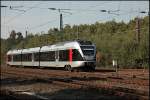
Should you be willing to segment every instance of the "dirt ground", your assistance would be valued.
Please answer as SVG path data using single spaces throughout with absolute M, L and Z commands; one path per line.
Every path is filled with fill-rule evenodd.
M 45 68 L 43 69 L 34 68 L 26 67 L 11 67 L 1 66 L 1 95 L 0 99 L 2 100 L 4 99 L 8 99 L 25 100 L 31 99 L 44 100 L 77 100 L 131 100 L 148 100 L 149 98 L 149 70 L 137 69 L 119 69 L 117 74 L 114 70 L 110 69 L 98 68 L 93 72 L 85 72 L 81 71 L 77 72 L 71 72 L 58 69 Z

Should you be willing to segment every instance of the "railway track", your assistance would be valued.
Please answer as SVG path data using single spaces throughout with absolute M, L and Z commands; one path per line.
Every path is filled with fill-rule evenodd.
M 24 75 L 28 74 L 33 75 L 36 77 L 38 75 L 40 75 L 40 77 L 48 77 L 46 78 L 51 77 L 60 78 L 60 77 L 67 80 L 78 80 L 82 81 L 81 80 L 85 81 L 92 80 L 103 80 L 109 82 L 117 82 L 127 84 L 134 84 L 140 86 L 149 86 L 149 81 L 144 79 L 138 78 L 126 77 L 121 75 L 118 77 L 114 76 L 116 75 L 112 76 L 111 74 L 106 75 L 108 74 L 99 73 L 95 73 L 81 72 L 73 72 L 53 70 L 48 70 L 38 69 L 34 70 L 36 69 L 30 69 L 32 68 L 25 70 L 27 69 L 21 70 L 19 69 L 21 68 L 16 68 L 18 69 L 10 69 L 4 70 L 7 74 L 7 72 L 11 72 L 15 74 L 16 73 L 24 73 Z
M 81 73 L 78 73 L 78 76 L 76 72 L 73 73 L 69 72 L 63 71 L 58 74 L 51 71 L 44 70 L 38 69 L 38 71 L 33 71 L 33 69 L 29 70 L 23 70 L 23 71 L 19 69 L 16 70 L 16 68 L 14 69 L 9 69 L 0 71 L 2 72 L 2 75 L 18 77 L 19 78 L 23 78 L 27 79 L 32 78 L 37 80 L 37 82 L 44 82 L 48 83 L 51 82 L 56 85 L 62 86 L 66 86 L 74 88 L 84 88 L 88 87 L 99 88 L 106 90 L 109 92 L 115 91 L 117 96 L 119 92 L 120 93 L 123 93 L 125 95 L 136 96 L 134 95 L 142 97 L 149 95 L 147 91 L 138 91 L 134 89 L 131 89 L 126 87 L 116 86 L 111 84 L 115 84 L 113 83 L 118 82 L 118 79 L 117 80 L 109 76 L 110 77 L 106 77 L 103 73 L 100 77 L 102 79 L 107 81 L 107 84 L 94 84 L 87 80 L 89 79 L 86 78 L 95 78 L 94 76 L 96 75 L 97 77 L 97 72 L 96 74 L 90 73 L 90 74 L 85 72 Z M 134 84 L 140 86 L 138 85 L 143 85 L 147 86 L 148 85 L 147 83 L 141 84 L 135 82 L 137 81 L 132 82 L 128 81 L 125 82 L 120 79 L 122 81 L 119 81 L 120 83 L 122 82 L 126 84 Z M 82 80 L 81 78 L 82 76 Z M 110 90 L 112 91 L 109 91 Z

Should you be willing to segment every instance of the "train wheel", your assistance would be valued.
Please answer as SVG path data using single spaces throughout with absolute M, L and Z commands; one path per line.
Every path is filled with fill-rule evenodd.
M 72 70 L 71 65 L 65 65 L 65 70 L 70 71 Z
M 71 65 L 68 65 L 68 71 L 71 71 L 72 70 Z
M 65 71 L 67 71 L 67 65 L 65 65 L 64 68 Z

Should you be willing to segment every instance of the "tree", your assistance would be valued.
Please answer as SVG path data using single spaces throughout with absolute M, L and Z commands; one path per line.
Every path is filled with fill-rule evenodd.
M 17 43 L 23 40 L 23 37 L 21 32 L 16 33 L 17 35 L 17 41 L 18 39 Z
M 47 45 L 62 41 L 63 37 L 63 41 L 72 40 L 77 38 L 78 35 L 79 39 L 89 40 L 96 44 L 97 56 L 97 61 L 100 62 L 100 65 L 105 66 L 109 66 L 112 59 L 119 59 L 118 63 L 122 66 L 119 67 L 121 67 L 125 66 L 125 68 L 129 67 L 137 63 L 133 61 L 137 59 L 145 59 L 149 58 L 149 16 L 145 16 L 147 17 L 141 18 L 141 36 L 140 34 L 141 39 L 140 43 L 137 45 L 135 40 L 133 40 L 137 37 L 135 37 L 136 31 L 135 33 L 136 18 L 128 22 L 130 23 L 118 22 L 114 20 L 103 23 L 96 22 L 95 24 L 90 24 L 92 25 L 87 24 L 73 25 L 74 26 L 67 25 L 65 26 L 63 31 L 60 31 L 56 28 L 52 28 L 46 33 L 45 34 L 47 35 L 39 35 L 39 34 L 28 36 L 27 37 L 25 44 L 24 44 L 26 48 L 29 48 L 38 46 Z M 22 33 L 18 32 L 17 34 L 13 29 L 10 35 L 10 36 L 6 41 L 6 49 L 4 50 L 8 50 L 8 48 L 21 48 L 25 40 L 23 38 Z M 144 64 L 148 66 L 148 62 L 144 62 L 146 63 Z M 75 33 L 79 32 L 78 33 L 78 34 Z
M 10 39 L 11 39 L 15 40 L 16 38 L 16 34 L 15 30 L 12 30 L 10 34 Z

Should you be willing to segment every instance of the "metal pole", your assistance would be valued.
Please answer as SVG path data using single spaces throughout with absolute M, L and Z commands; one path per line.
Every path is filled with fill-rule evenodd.
M 28 33 L 26 29 L 26 37 L 24 38 L 27 38 L 27 35 Z
M 60 31 L 64 30 L 63 29 L 63 23 L 62 12 L 60 15 Z
M 78 27 L 77 25 L 77 40 L 79 36 L 78 37 L 79 33 L 78 30 L 79 32 Z
M 136 22 L 136 26 L 137 38 L 138 43 L 140 43 L 140 20 L 137 16 Z

